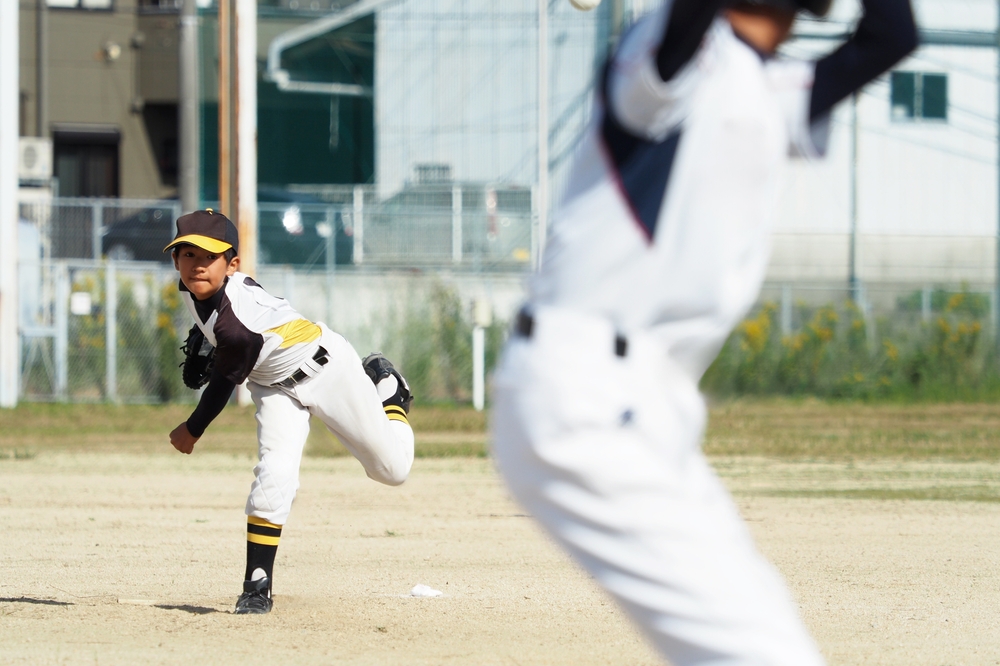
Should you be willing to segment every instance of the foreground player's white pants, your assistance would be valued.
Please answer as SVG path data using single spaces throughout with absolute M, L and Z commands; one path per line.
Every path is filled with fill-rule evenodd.
M 370 478 L 388 485 L 399 485 L 407 479 L 414 457 L 414 436 L 410 426 L 400 421 L 388 419 L 374 385 L 364 371 L 358 354 L 344 338 L 321 324 L 323 332 L 320 344 L 329 352 L 329 360 L 316 375 L 291 388 L 268 387 L 249 382 L 248 386 L 255 404 L 259 447 L 259 462 L 254 469 L 255 477 L 246 506 L 246 513 L 278 525 L 286 523 L 299 482 L 299 466 L 309 431 L 310 415 L 317 417 L 361 463 Z
M 609 322 L 561 310 L 543 309 L 536 313 L 531 339 L 512 336 L 495 376 L 492 431 L 496 460 L 514 495 L 626 610 L 665 657 L 676 665 L 815 666 L 824 662 L 801 621 L 780 574 L 758 553 L 728 494 L 699 450 L 707 410 L 693 380 L 670 363 L 661 349 L 639 335 L 629 338 L 626 358 L 614 354 L 614 331 Z

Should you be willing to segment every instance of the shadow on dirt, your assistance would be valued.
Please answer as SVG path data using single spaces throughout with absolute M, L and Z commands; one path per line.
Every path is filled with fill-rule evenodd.
M 64 606 L 71 606 L 75 604 L 69 602 L 65 602 L 48 599 L 39 599 L 27 597 L 20 597 L 18 598 L 0 598 L 0 603 L 21 603 L 41 605 Z
M 157 604 L 154 607 L 165 610 L 176 610 L 198 615 L 202 615 L 221 612 L 216 609 L 212 608 L 188 605 L 179 605 Z

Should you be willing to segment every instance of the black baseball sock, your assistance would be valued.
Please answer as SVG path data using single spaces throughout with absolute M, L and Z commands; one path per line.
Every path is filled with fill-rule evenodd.
M 249 581 L 254 571 L 259 568 L 263 570 L 269 580 L 273 580 L 272 572 L 276 553 L 281 534 L 282 526 L 274 524 L 262 519 L 250 516 L 247 525 L 247 557 L 245 579 Z

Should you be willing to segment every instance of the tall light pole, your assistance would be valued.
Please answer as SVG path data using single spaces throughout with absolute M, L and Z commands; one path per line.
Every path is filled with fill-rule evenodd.
M 0 407 L 11 408 L 17 405 L 19 377 L 19 357 L 17 251 L 18 204 L 17 200 L 18 178 L 19 100 L 19 2 L 2 1 L 0 5 Z
M 537 64 L 538 76 L 537 140 L 538 184 L 538 202 L 537 206 L 538 224 L 538 251 L 535 260 L 537 271 L 541 266 L 547 233 L 549 200 L 549 146 L 548 142 L 549 126 L 548 35 L 548 0 L 538 0 L 538 60 Z

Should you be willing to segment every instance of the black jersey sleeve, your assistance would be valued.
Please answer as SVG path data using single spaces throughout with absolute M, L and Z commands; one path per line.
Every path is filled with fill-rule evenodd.
M 724 6 L 732 4 L 732 0 L 675 0 L 667 15 L 666 24 L 663 38 L 656 52 L 656 63 L 659 74 L 663 81 L 670 81 L 697 51 L 708 29 L 719 12 Z
M 810 103 L 810 119 L 814 120 L 827 114 L 839 102 L 885 72 L 918 47 L 919 39 L 910 0 L 863 0 L 863 16 L 851 38 L 832 53 L 817 62 L 814 82 Z
M 232 383 L 239 384 L 245 381 L 255 366 L 264 342 L 263 336 L 248 329 L 233 312 L 231 303 L 226 298 L 220 306 L 218 317 L 214 327 L 214 331 L 217 342 L 215 354 L 215 370 Z
M 208 426 L 221 412 L 228 402 L 237 384 L 228 380 L 215 370 L 201 397 L 199 403 L 187 421 L 188 432 L 195 437 L 201 437 Z

